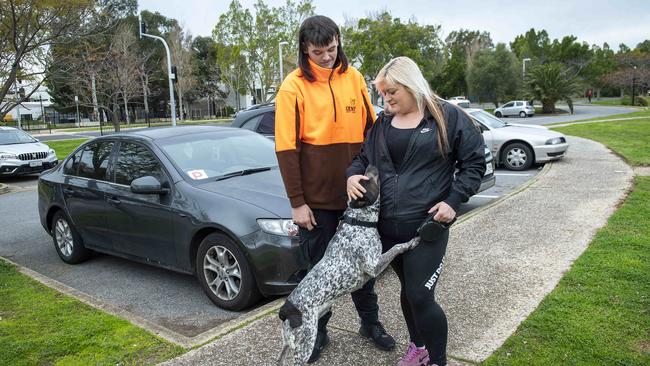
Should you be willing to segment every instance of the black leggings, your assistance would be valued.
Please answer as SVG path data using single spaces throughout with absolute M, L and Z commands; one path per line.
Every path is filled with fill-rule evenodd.
M 391 264 L 398 276 L 401 284 L 401 305 L 408 329 L 411 341 L 420 347 L 425 345 L 429 353 L 430 362 L 441 366 L 446 365 L 446 353 L 448 330 L 447 319 L 443 310 L 435 300 L 434 291 L 441 273 L 448 240 L 448 231 L 445 231 L 439 238 L 432 242 L 422 242 L 414 249 L 396 257 Z M 379 227 L 384 252 L 396 244 L 406 242 L 414 237 L 418 226 L 423 220 L 400 222 L 380 220 Z

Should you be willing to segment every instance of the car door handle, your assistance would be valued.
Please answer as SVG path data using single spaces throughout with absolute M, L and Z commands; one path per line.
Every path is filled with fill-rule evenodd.
M 122 202 L 119 199 L 107 198 L 107 202 L 112 205 L 118 205 Z
M 69 188 L 64 188 L 62 189 L 63 193 L 71 195 L 74 193 L 74 190 Z

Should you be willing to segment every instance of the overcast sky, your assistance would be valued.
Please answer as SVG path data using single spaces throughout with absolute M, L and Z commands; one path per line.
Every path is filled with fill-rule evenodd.
M 590 1 L 560 0 L 525 0 L 508 2 L 487 0 L 454 0 L 450 1 L 430 0 L 361 0 L 314 0 L 316 13 L 330 17 L 340 24 L 347 18 L 360 18 L 381 10 L 386 10 L 405 21 L 413 17 L 421 24 L 432 24 L 441 25 L 443 39 L 449 32 L 463 28 L 489 32 L 494 42 L 508 43 L 531 28 L 546 29 L 551 39 L 560 38 L 571 34 L 577 36 L 578 40 L 600 45 L 605 41 L 616 51 L 621 42 L 632 48 L 645 39 L 650 39 L 650 0 L 596 0 Z M 176 19 L 195 36 L 209 36 L 216 25 L 220 15 L 226 11 L 231 0 L 139 0 L 140 8 L 158 12 L 168 17 Z M 285 4 L 286 0 L 265 0 L 266 4 L 275 7 Z M 255 0 L 239 0 L 243 6 L 252 10 Z

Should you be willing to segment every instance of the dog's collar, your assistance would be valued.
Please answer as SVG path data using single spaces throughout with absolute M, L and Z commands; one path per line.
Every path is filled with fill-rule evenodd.
M 373 222 L 363 221 L 344 215 L 342 219 L 343 222 L 348 224 L 350 225 L 367 227 L 376 228 L 377 226 L 377 222 Z

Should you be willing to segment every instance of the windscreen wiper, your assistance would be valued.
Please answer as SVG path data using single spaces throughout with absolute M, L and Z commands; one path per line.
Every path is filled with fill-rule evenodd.
M 247 175 L 259 172 L 271 170 L 271 167 L 260 167 L 258 168 L 254 168 L 246 169 L 229 173 L 219 176 L 215 178 L 215 181 L 218 181 L 234 177 Z

